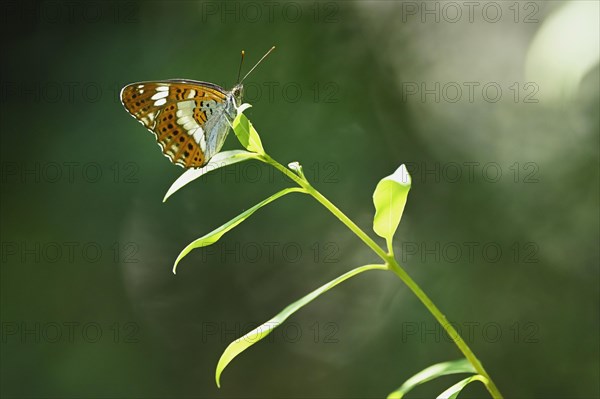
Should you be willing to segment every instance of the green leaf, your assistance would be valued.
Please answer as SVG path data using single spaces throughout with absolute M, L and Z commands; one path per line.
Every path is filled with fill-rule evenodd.
M 233 129 L 235 134 L 242 145 L 245 148 L 249 151 L 261 154 L 265 153 L 259 136 L 256 130 L 247 118 L 242 112 L 239 112 L 232 124 Z M 240 108 L 242 109 L 243 105 Z
M 247 103 L 242 103 L 237 109 L 237 114 L 243 113 L 245 110 L 252 107 L 252 105 Z
M 439 363 L 426 368 L 409 379 L 398 389 L 388 395 L 387 399 L 400 399 L 407 393 L 417 386 L 426 382 L 444 375 L 460 373 L 474 373 L 476 372 L 471 363 L 466 358 L 457 360 Z
M 216 370 L 216 384 L 220 388 L 220 376 L 227 365 L 237 356 L 242 352 L 268 335 L 277 327 L 283 323 L 286 319 L 298 310 L 325 292 L 346 280 L 360 273 L 370 270 L 387 270 L 386 265 L 366 265 L 354 269 L 325 284 L 307 295 L 289 305 L 274 317 L 230 344 L 225 350 L 219 359 Z
M 373 228 L 376 234 L 386 239 L 390 252 L 394 233 L 399 225 L 411 185 L 411 178 L 404 164 L 403 164 L 391 175 L 384 178 L 378 183 L 373 195 L 373 201 L 375 206 L 376 212 L 374 217 Z
M 225 166 L 252 159 L 256 159 L 260 156 L 251 152 L 240 150 L 233 150 L 216 153 L 206 165 L 200 168 L 192 168 L 185 171 L 171 186 L 164 197 L 163 202 L 165 202 L 174 193 L 192 181 L 212 171 Z
M 474 381 L 480 381 L 486 386 L 488 382 L 487 378 L 483 377 L 484 376 L 478 374 L 467 378 L 458 382 L 454 385 L 449 388 L 438 396 L 437 399 L 456 399 L 464 387 L 470 383 Z
M 288 188 L 278 192 L 245 211 L 228 222 L 202 237 L 195 240 L 185 247 L 178 256 L 173 267 L 173 273 L 175 274 L 178 263 L 191 251 L 194 249 L 211 245 L 218 241 L 222 236 L 245 220 L 260 208 L 281 197 L 289 193 L 296 192 L 300 192 L 305 193 L 305 190 L 301 188 Z

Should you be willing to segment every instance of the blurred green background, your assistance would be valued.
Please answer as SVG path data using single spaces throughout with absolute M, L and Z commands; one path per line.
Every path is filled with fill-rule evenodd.
M 260 133 L 267 151 L 282 163 L 300 161 L 313 184 L 371 234 L 372 192 L 378 181 L 405 162 L 413 174 L 413 186 L 396 241 L 396 252 L 407 270 L 458 327 L 507 398 L 599 398 L 599 139 L 598 2 L 402 2 L 384 1 L 312 2 L 74 1 L 2 2 L 1 125 L 1 397 L 125 398 L 384 397 L 414 373 L 434 363 L 461 357 L 421 304 L 394 275 L 375 271 L 354 278 L 301 310 L 267 340 L 246 351 L 225 370 L 220 391 L 214 384 L 214 370 L 221 352 L 232 341 L 306 293 L 347 270 L 377 259 L 344 226 L 308 197 L 288 196 L 268 206 L 225 236 L 217 246 L 192 252 L 173 276 L 171 264 L 183 246 L 290 183 L 255 162 L 244 163 L 215 172 L 176 193 L 165 205 L 160 201 L 170 185 L 182 172 L 161 155 L 152 135 L 127 114 L 117 98 L 121 86 L 135 81 L 182 78 L 210 81 L 228 88 L 234 85 L 241 49 L 246 51 L 245 71 L 273 44 L 277 49 L 246 81 L 246 101 L 254 105 L 247 113 Z M 410 397 L 433 398 L 459 377 L 449 376 L 417 388 Z M 482 387 L 474 384 L 464 391 L 464 397 L 488 397 Z M 240 148 L 231 134 L 224 149 Z

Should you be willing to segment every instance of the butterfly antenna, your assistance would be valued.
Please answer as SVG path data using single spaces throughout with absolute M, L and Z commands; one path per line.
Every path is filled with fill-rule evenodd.
M 274 46 L 270 48 L 265 54 L 251 69 L 241 80 L 240 83 L 244 81 L 247 76 L 265 59 L 275 48 L 275 46 Z
M 244 50 L 242 50 L 241 53 L 241 60 L 239 66 L 237 80 L 238 85 L 240 82 L 241 70 L 245 54 Z

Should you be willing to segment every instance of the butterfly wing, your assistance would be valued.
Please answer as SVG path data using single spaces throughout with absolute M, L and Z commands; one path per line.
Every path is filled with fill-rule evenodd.
M 127 111 L 154 134 L 162 151 L 173 163 L 186 168 L 203 166 L 219 149 L 212 144 L 216 141 L 223 141 L 229 130 L 228 93 L 219 86 L 206 82 L 179 80 L 169 80 L 165 81 L 141 82 L 125 86 L 121 92 L 121 100 Z

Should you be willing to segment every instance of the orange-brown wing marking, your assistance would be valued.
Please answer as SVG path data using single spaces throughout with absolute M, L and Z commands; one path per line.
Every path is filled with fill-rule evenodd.
M 184 127 L 177 123 L 177 118 L 176 113 L 177 109 L 175 103 L 162 108 L 159 112 L 155 127 L 153 130 L 157 137 L 157 141 L 163 152 L 172 162 L 185 168 L 202 166 L 205 162 L 205 157 L 200 146 L 195 140 L 193 135 L 186 131 Z
M 158 112 L 164 107 L 181 101 L 194 100 L 199 104 L 199 101 L 212 100 L 219 102 L 225 102 L 226 94 L 222 89 L 212 85 L 204 85 L 203 82 L 193 83 L 188 83 L 163 81 L 164 82 L 146 82 L 134 83 L 124 87 L 121 93 L 121 100 L 126 110 L 148 128 L 153 130 L 155 120 Z M 156 106 L 156 101 L 151 98 L 160 92 L 164 92 L 163 100 Z M 199 124 L 202 120 L 197 120 Z
M 195 104 L 192 116 L 198 125 L 203 129 L 208 116 L 201 108 L 202 101 L 212 100 L 219 102 L 225 101 L 226 95 L 222 89 L 210 84 L 177 82 L 163 81 L 165 82 L 149 82 L 135 83 L 127 86 L 122 90 L 121 99 L 124 106 L 134 117 L 155 134 L 157 141 L 165 155 L 174 163 L 186 168 L 203 166 L 205 162 L 205 157 L 201 147 L 193 136 L 195 129 L 189 130 L 178 122 L 177 109 L 180 102 L 193 100 Z
M 179 134 L 169 135 L 165 136 L 159 143 L 164 153 L 172 162 L 185 168 L 194 167 L 200 167 L 204 165 L 205 159 L 200 147 L 195 141 L 193 137 L 180 132 Z

